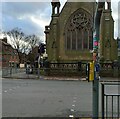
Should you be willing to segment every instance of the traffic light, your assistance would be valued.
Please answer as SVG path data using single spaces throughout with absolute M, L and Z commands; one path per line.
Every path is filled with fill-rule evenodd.
M 40 50 L 41 48 L 41 53 L 45 53 L 45 44 L 42 44 Z
M 42 43 L 41 43 L 38 49 L 38 53 L 42 54 L 45 53 L 46 45 Z

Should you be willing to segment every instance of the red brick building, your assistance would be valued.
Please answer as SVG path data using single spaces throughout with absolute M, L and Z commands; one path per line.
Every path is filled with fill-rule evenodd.
M 0 67 L 5 68 L 3 67 L 16 66 L 18 63 L 19 65 L 19 59 L 18 54 L 15 49 L 13 49 L 11 45 L 7 43 L 7 38 L 2 38 L 4 39 L 0 39 Z

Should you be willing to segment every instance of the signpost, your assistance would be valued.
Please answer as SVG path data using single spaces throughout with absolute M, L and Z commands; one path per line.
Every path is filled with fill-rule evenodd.
M 100 20 L 102 13 L 105 2 L 100 2 L 100 0 L 99 0 L 97 6 L 95 13 L 94 23 L 94 27 L 93 40 L 93 60 L 95 64 L 95 66 L 99 65 L 98 51 L 99 37 L 100 21 Z M 98 119 L 99 115 L 99 72 L 98 67 L 96 71 L 94 67 L 94 73 L 93 88 L 93 119 Z

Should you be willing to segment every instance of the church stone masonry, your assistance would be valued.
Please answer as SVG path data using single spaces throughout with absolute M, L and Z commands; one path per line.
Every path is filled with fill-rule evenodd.
M 102 59 L 107 62 L 111 62 L 117 60 L 117 40 L 114 39 L 114 21 L 111 14 L 112 13 L 111 8 L 110 6 L 109 9 L 104 10 L 103 15 L 102 13 L 101 26 L 100 45 L 100 55 L 101 59 Z
M 87 62 L 92 60 L 92 52 L 91 54 L 93 42 L 92 39 L 94 14 L 96 5 L 98 3 L 94 2 L 88 2 L 90 3 L 84 2 L 66 2 L 61 12 L 59 11 L 60 7 L 60 3 L 61 2 L 57 1 L 56 2 L 52 1 L 51 3 L 52 7 L 52 14 L 51 18 L 52 18 L 50 23 L 49 26 L 45 26 L 46 42 L 46 46 L 48 57 L 48 61 L 51 62 L 79 62 L 77 61 Z M 112 62 L 117 59 L 117 43 L 114 39 L 114 21 L 111 14 L 111 3 L 108 3 L 107 9 L 104 8 L 104 12 L 103 12 L 101 20 L 100 35 L 100 40 L 99 45 L 100 49 L 99 51 L 100 59 L 105 62 Z

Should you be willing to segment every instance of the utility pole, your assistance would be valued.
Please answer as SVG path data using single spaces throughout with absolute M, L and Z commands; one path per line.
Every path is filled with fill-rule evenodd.
M 94 25 L 93 40 L 93 60 L 95 64 L 95 68 L 98 64 L 99 66 L 99 58 L 98 51 L 99 37 L 100 21 L 103 9 L 105 2 L 100 2 L 100 0 L 99 0 L 97 4 L 96 11 L 95 10 Z M 98 119 L 99 115 L 99 71 L 94 71 L 94 75 L 93 88 L 93 119 Z

